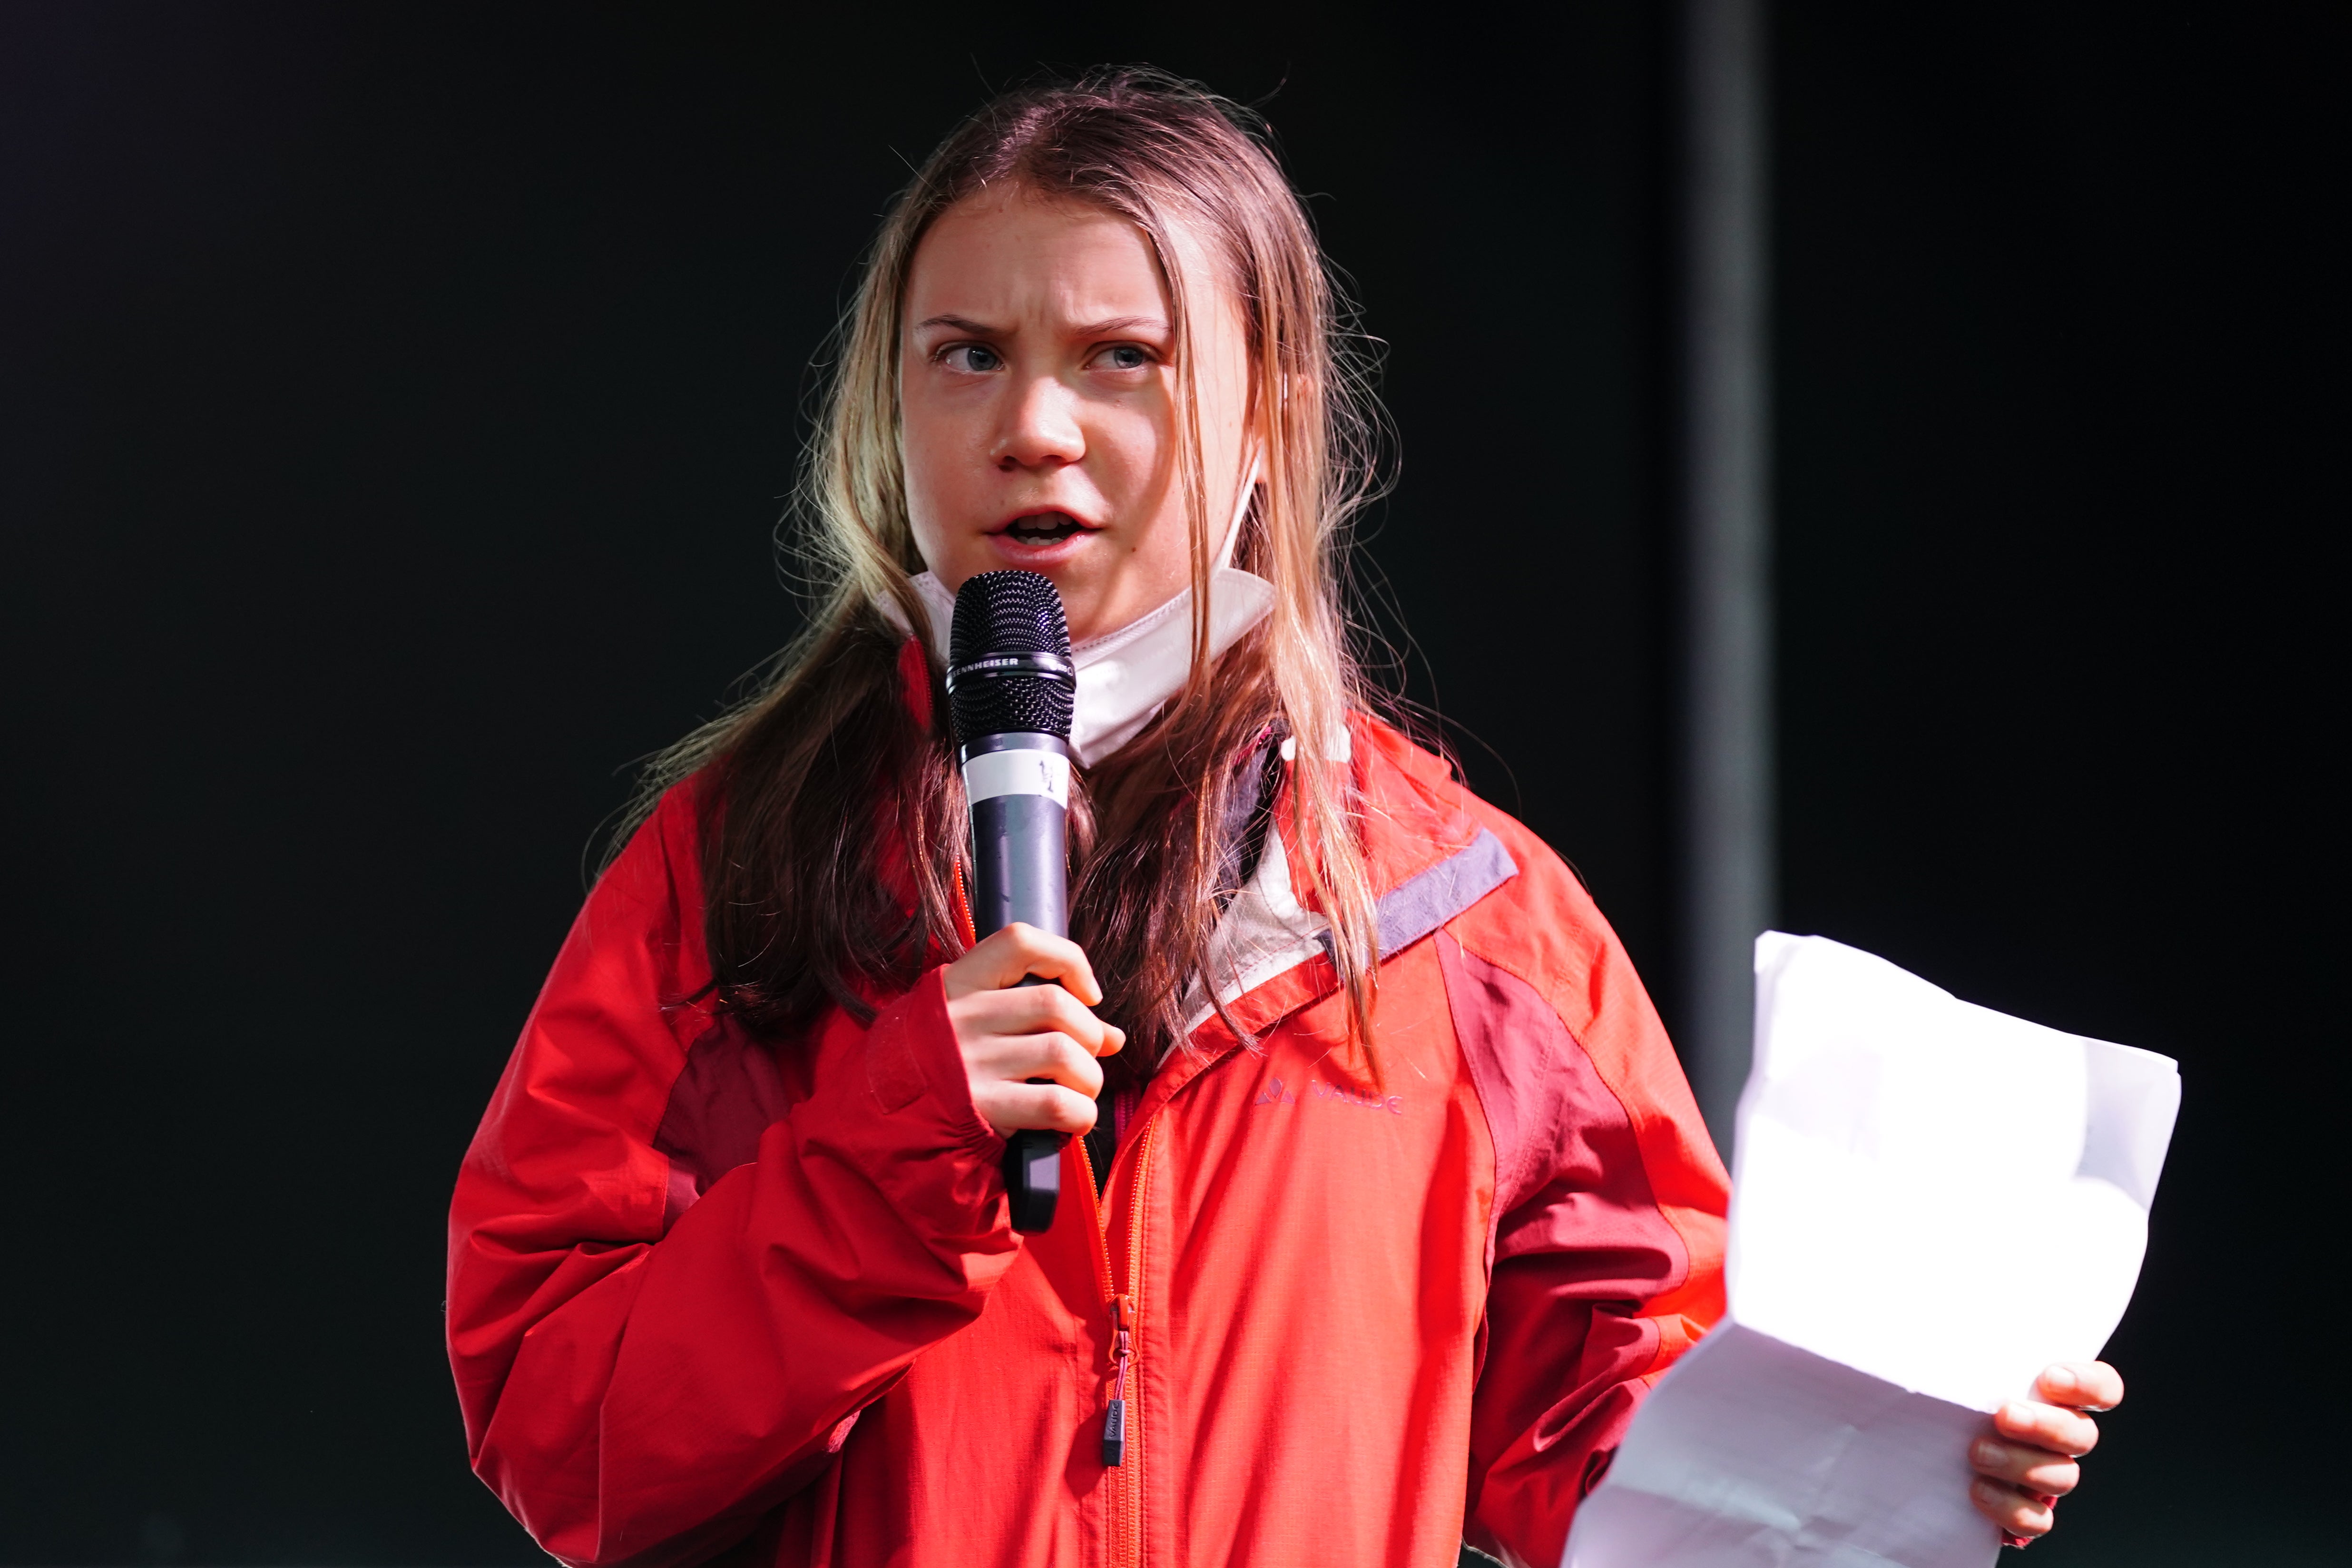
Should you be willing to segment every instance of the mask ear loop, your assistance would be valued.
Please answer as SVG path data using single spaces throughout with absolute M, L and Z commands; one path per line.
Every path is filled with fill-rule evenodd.
M 1235 506 L 1216 560 L 1216 569 L 1223 570 L 1230 566 L 1238 543 L 1239 533 L 1262 477 L 1263 447 L 1254 443 L 1247 476 L 1240 489 Z

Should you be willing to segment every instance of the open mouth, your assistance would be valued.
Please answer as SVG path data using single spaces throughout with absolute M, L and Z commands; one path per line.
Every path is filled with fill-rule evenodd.
M 1015 519 L 1004 531 L 1006 537 L 1020 543 L 1041 546 L 1059 542 L 1085 531 L 1081 523 L 1066 514 L 1058 512 L 1045 512 Z

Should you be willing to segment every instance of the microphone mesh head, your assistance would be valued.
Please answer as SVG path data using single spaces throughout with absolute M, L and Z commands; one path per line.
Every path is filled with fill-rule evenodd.
M 958 593 L 950 637 L 950 707 L 960 743 L 969 744 L 980 736 L 1016 731 L 1049 734 L 1068 739 L 1076 695 L 1069 668 L 1070 644 L 1064 605 L 1051 580 L 1039 574 L 1016 569 L 980 574 L 967 580 Z M 1023 668 L 992 671 L 971 668 L 992 658 L 1042 655 L 1060 661 L 1060 671 Z

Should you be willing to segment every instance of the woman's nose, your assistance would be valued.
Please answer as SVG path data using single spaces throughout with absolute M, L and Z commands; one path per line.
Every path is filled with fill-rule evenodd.
M 1052 376 L 1037 376 L 1017 384 L 1008 400 L 1004 419 L 992 455 L 996 466 L 1007 472 L 1024 468 L 1046 468 L 1076 463 L 1085 457 L 1085 437 L 1076 415 L 1076 401 L 1068 389 Z

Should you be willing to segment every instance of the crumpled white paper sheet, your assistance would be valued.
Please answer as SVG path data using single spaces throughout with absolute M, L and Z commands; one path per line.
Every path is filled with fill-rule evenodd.
M 1725 1321 L 1689 1352 L 1643 1404 L 1604 1482 L 1580 1509 L 1565 1568 L 1985 1568 L 1998 1556 L 1998 1533 L 1967 1501 L 1969 1444 L 2000 1402 L 2024 1394 L 2049 1363 L 2095 1359 L 2127 1305 L 2145 1249 L 2148 1210 L 2178 1110 L 2180 1080 L 2168 1058 L 2054 1031 L 1962 1002 L 1881 959 L 1826 940 L 1769 932 L 1758 940 L 1756 1058 L 1739 1109 Z

